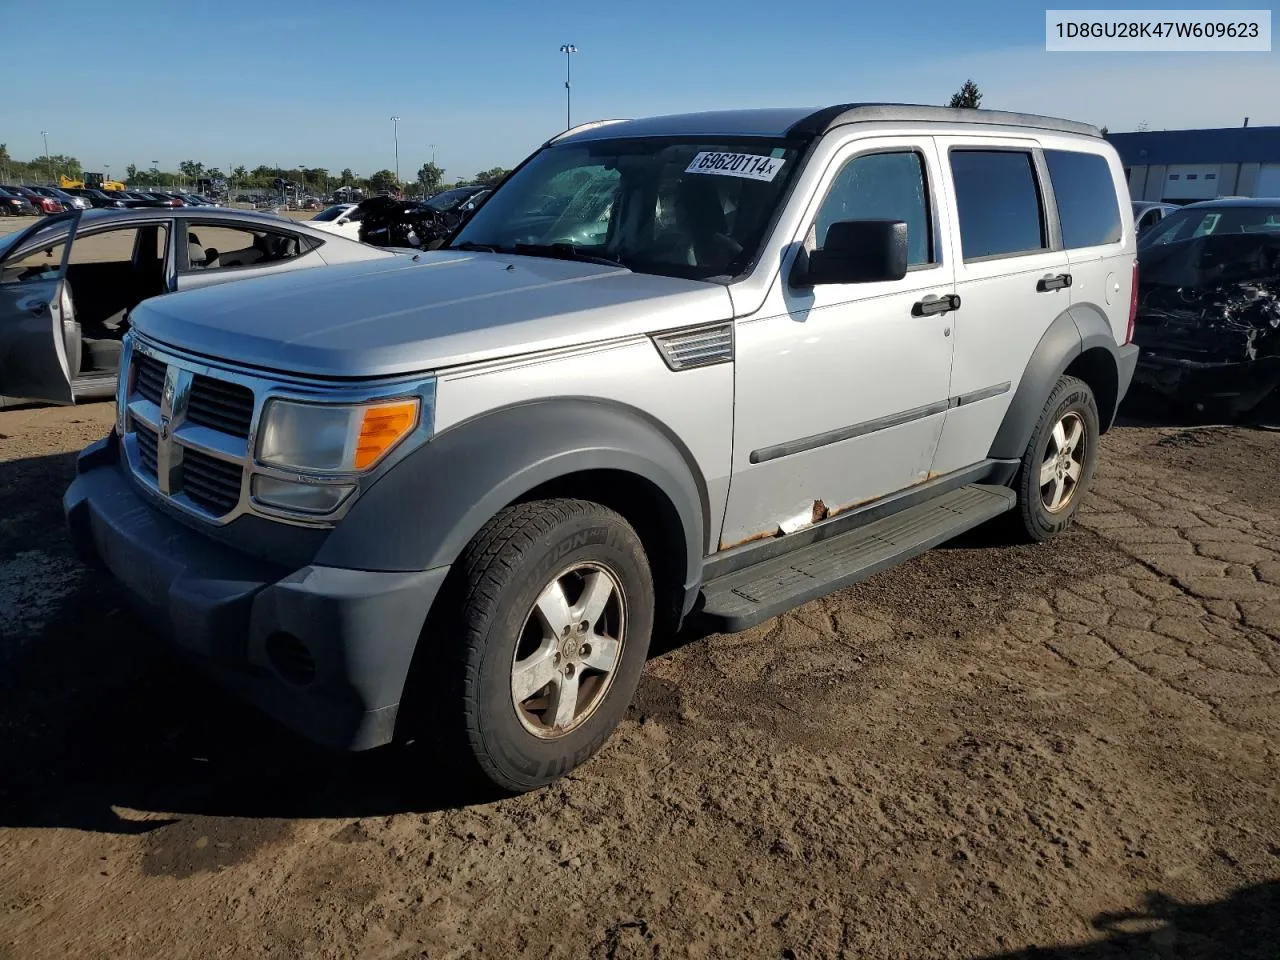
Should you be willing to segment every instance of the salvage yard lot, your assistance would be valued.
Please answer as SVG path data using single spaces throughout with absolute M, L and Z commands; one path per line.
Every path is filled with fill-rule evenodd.
M 629 717 L 596 759 L 546 791 L 484 804 L 458 793 L 421 748 L 336 758 L 304 746 L 153 652 L 111 584 L 77 566 L 62 530 L 59 498 L 73 471 L 73 452 L 110 429 L 112 405 L 0 412 L 0 958 L 369 957 L 1005 957 L 1053 944 L 1065 959 L 1123 956 L 1274 957 L 1280 937 L 1280 484 L 1280 433 L 1245 429 L 1125 425 L 1105 437 L 1097 482 L 1076 528 L 1048 546 L 1006 547 L 986 531 L 742 634 L 660 639 Z

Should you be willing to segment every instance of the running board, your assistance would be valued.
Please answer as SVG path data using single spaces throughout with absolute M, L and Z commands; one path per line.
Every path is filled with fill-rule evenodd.
M 844 588 L 919 555 L 936 546 L 1015 507 L 1016 493 L 1007 487 L 982 484 L 969 484 L 838 536 L 822 540 L 705 583 L 702 591 L 705 602 L 699 614 L 709 628 L 727 633 L 744 630 L 803 603 Z

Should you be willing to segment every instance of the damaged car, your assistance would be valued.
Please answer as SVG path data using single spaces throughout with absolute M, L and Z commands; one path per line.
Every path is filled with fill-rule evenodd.
M 468 218 L 490 192 L 490 188 L 480 185 L 451 189 L 424 201 L 409 201 L 387 196 L 372 197 L 362 202 L 344 217 L 347 221 L 359 223 L 359 240 L 376 246 L 404 248 L 425 248 L 434 242 L 444 240 Z
M 1180 404 L 1233 417 L 1249 413 L 1280 386 L 1280 198 L 1205 201 L 1188 205 L 1164 218 L 1141 238 L 1138 249 L 1140 279 L 1134 338 L 1142 350 L 1134 381 Z

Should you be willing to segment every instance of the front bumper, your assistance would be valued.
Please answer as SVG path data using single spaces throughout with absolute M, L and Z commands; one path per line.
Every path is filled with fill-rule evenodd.
M 77 476 L 64 496 L 64 510 L 76 550 L 87 563 L 109 571 L 123 586 L 138 611 L 179 652 L 232 691 L 288 727 L 321 744 L 340 749 L 363 750 L 392 740 L 399 704 L 426 615 L 446 575 L 447 566 L 419 572 L 372 572 L 315 565 L 294 569 L 274 565 L 213 540 L 169 516 L 144 496 L 127 472 L 113 436 L 88 447 L 77 460 Z
M 1232 413 L 1243 413 L 1253 408 L 1280 385 L 1280 356 L 1265 357 L 1254 360 L 1224 362 L 1195 360 L 1167 355 L 1145 348 L 1141 354 L 1134 380 L 1138 384 L 1168 397 L 1189 402 L 1224 406 Z

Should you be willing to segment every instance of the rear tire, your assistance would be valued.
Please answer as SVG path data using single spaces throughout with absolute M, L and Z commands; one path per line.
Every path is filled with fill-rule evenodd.
M 1070 526 L 1091 483 L 1096 463 L 1100 420 L 1094 394 L 1086 383 L 1072 376 L 1062 376 L 1051 391 L 1022 458 L 1014 483 L 1019 506 L 1010 519 L 1018 539 L 1041 543 L 1061 533 Z
M 460 751 L 489 782 L 505 791 L 520 792 L 541 787 L 565 775 L 597 752 L 621 720 L 633 696 L 647 656 L 654 615 L 654 590 L 649 564 L 638 535 L 621 515 L 600 505 L 580 500 L 559 499 L 524 503 L 503 510 L 478 533 L 457 563 L 461 594 L 460 648 L 444 690 L 453 690 L 452 702 L 436 704 L 461 722 L 442 725 L 455 731 Z

